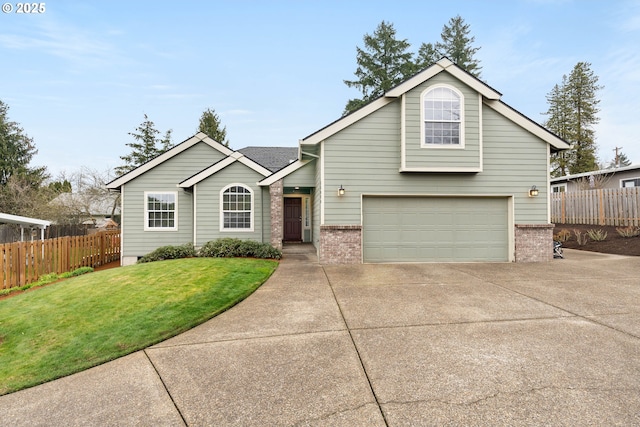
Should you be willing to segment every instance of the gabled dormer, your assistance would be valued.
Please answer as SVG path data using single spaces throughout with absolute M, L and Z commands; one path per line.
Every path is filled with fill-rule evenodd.
M 483 99 L 499 100 L 501 94 L 459 68 L 447 59 L 443 58 L 432 66 L 388 92 L 385 96 L 400 98 L 401 106 L 401 172 L 479 172 L 483 171 L 482 115 Z

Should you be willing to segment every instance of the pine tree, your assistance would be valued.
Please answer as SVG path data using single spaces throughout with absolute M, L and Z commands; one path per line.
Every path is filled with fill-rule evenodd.
M 9 120 L 8 114 L 9 106 L 0 100 L 0 186 L 6 185 L 12 175 L 22 175 L 35 185 L 38 186 L 46 177 L 46 167 L 34 168 L 29 166 L 29 164 L 38 151 L 36 148 L 32 138 L 28 137 L 18 123 Z
M 567 85 L 567 76 L 563 75 L 561 86 L 556 84 L 552 90 L 547 96 L 547 101 L 550 107 L 545 114 L 550 118 L 544 123 L 545 127 L 566 141 L 570 141 L 572 137 L 571 124 L 571 118 L 572 114 Z M 567 175 L 569 172 L 569 166 L 572 161 L 572 150 L 566 150 L 555 153 L 551 155 L 551 175 L 555 177 Z
M 226 127 L 222 125 L 220 119 L 215 110 L 207 109 L 202 115 L 200 119 L 198 130 L 199 131 L 204 133 L 217 142 L 229 147 L 229 142 L 227 138 Z
M 412 53 L 408 51 L 410 45 L 406 39 L 400 40 L 396 39 L 396 31 L 392 24 L 382 21 L 372 35 L 366 34 L 364 38 L 364 49 L 357 47 L 357 55 L 356 59 L 358 66 L 355 72 L 356 80 L 343 80 L 347 86 L 359 88 L 363 98 L 349 100 L 343 114 L 349 114 L 369 102 L 381 96 L 390 89 L 403 81 L 413 73 L 414 69 L 412 58 Z
M 416 73 L 424 69 L 433 64 L 437 61 L 443 56 L 436 48 L 432 43 L 422 43 L 419 49 L 416 58 L 415 63 Z
M 598 78 L 590 68 L 591 64 L 584 62 L 579 62 L 572 71 L 569 77 L 567 86 L 574 115 L 573 141 L 575 157 L 568 171 L 573 174 L 597 170 L 595 134 L 593 126 L 599 122 L 597 114 L 599 110 L 597 106 L 600 102 L 595 93 L 602 87 L 597 85 Z
M 435 48 L 440 55 L 448 57 L 454 63 L 474 76 L 480 79 L 480 72 L 481 68 L 478 60 L 474 59 L 474 56 L 480 48 L 471 46 L 475 42 L 475 37 L 469 36 L 470 30 L 470 26 L 464 22 L 463 18 L 458 15 L 450 19 L 449 23 L 443 27 L 441 35 L 442 42 L 436 43 Z
M 544 123 L 547 128 L 571 144 L 571 149 L 555 154 L 551 158 L 551 176 L 560 176 L 570 174 L 575 174 L 597 170 L 595 134 L 593 127 L 600 119 L 596 116 L 599 111 L 597 107 L 599 101 L 596 96 L 596 92 L 602 87 L 597 85 L 598 78 L 590 68 L 590 64 L 581 61 L 574 68 L 569 76 L 563 76 L 562 85 L 556 85 L 547 96 L 549 108 L 545 114 L 550 118 Z
M 161 133 L 156 128 L 154 124 L 145 113 L 143 123 L 136 128 L 136 132 L 128 132 L 136 141 L 125 144 L 132 149 L 131 153 L 120 157 L 125 163 L 125 164 L 114 169 L 117 175 L 122 175 L 149 161 L 168 150 L 172 147 L 171 138 L 172 130 L 168 130 L 162 138 L 157 136 Z

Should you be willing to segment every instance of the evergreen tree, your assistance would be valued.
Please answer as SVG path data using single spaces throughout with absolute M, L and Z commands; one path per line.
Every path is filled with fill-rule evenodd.
M 570 141 L 572 137 L 571 122 L 572 111 L 567 88 L 567 76 L 563 75 L 561 86 L 556 84 L 549 94 L 547 94 L 547 101 L 550 107 L 545 114 L 550 118 L 544 123 L 545 127 L 566 141 Z M 572 150 L 567 150 L 551 154 L 551 175 L 554 177 L 569 175 L 569 166 L 572 160 Z
M 446 56 L 454 63 L 474 76 L 480 79 L 480 72 L 481 68 L 478 60 L 474 59 L 474 56 L 480 48 L 472 46 L 476 37 L 469 36 L 470 30 L 470 26 L 464 22 L 463 18 L 458 15 L 450 19 L 449 23 L 443 27 L 441 35 L 442 42 L 436 43 L 435 50 L 442 56 Z
M 116 175 L 122 175 L 149 161 L 168 150 L 172 147 L 171 138 L 172 130 L 168 130 L 162 138 L 157 136 L 161 133 L 155 127 L 154 123 L 144 113 L 144 120 L 142 124 L 137 127 L 135 132 L 127 133 L 134 138 L 134 142 L 125 144 L 133 150 L 127 155 L 119 156 L 126 164 L 115 168 Z
M 220 119 L 215 110 L 207 109 L 202 115 L 200 119 L 198 130 L 199 131 L 204 133 L 217 142 L 229 147 L 229 142 L 227 138 L 226 127 L 222 125 Z
M 440 59 L 443 55 L 436 48 L 432 43 L 422 43 L 418 51 L 415 62 L 415 71 L 418 72 L 424 69 L 433 64 Z
M 591 63 L 579 62 L 574 68 L 569 76 L 568 83 L 568 88 L 571 105 L 574 113 L 573 128 L 573 142 L 575 158 L 569 169 L 569 173 L 573 174 L 597 170 L 595 134 L 593 126 L 599 122 L 598 109 L 599 100 L 596 96 L 597 91 L 602 87 L 597 85 L 598 78 L 590 68 Z
M 37 186 L 46 178 L 46 167 L 34 168 L 29 166 L 29 164 L 37 152 L 35 145 L 32 138 L 28 137 L 18 123 L 9 120 L 8 114 L 9 106 L 0 100 L 0 185 L 5 186 L 12 175 L 21 175 L 34 185 Z
M 348 102 L 344 113 L 349 114 L 369 102 L 381 96 L 390 89 L 403 81 L 411 75 L 415 69 L 412 59 L 412 53 L 408 51 L 410 45 L 406 39 L 400 40 L 396 39 L 396 31 L 392 23 L 382 21 L 372 35 L 368 34 L 364 36 L 364 49 L 357 47 L 357 54 L 356 59 L 358 66 L 355 72 L 356 80 L 343 80 L 348 87 L 357 87 L 363 96 L 358 99 L 353 99 Z
M 597 85 L 598 78 L 590 68 L 590 64 L 581 61 L 574 68 L 569 76 L 563 76 L 562 85 L 556 85 L 547 96 L 549 108 L 545 114 L 550 118 L 544 123 L 547 128 L 571 144 L 571 149 L 555 154 L 551 158 L 551 176 L 558 176 L 588 172 L 598 169 L 596 154 L 595 133 L 592 126 L 599 122 L 597 115 L 599 111 L 597 106 L 600 101 L 596 98 L 596 92 L 602 87 Z

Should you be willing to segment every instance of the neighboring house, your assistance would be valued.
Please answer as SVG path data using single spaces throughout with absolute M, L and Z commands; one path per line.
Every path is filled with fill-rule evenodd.
M 120 214 L 119 200 L 119 195 L 110 193 L 106 194 L 65 193 L 61 193 L 50 202 L 50 205 L 57 206 L 61 209 L 60 215 L 73 217 L 81 223 L 86 224 L 95 224 L 104 222 L 107 219 Z
M 632 165 L 622 167 L 606 169 L 554 178 L 550 179 L 551 192 L 570 192 L 593 189 L 613 188 L 640 187 L 640 165 Z
M 553 225 L 549 223 L 549 153 L 569 148 L 567 143 L 502 102 L 501 94 L 444 58 L 361 109 L 334 122 L 301 140 L 298 148 L 288 151 L 275 162 L 267 164 L 261 156 L 287 149 L 256 147 L 234 151 L 199 133 L 147 163 L 107 184 L 108 188 L 122 192 L 122 263 L 128 265 L 159 246 L 191 242 L 197 247 L 219 237 L 234 237 L 256 240 L 282 247 L 283 242 L 310 242 L 316 247 L 320 263 L 459 261 L 551 261 Z

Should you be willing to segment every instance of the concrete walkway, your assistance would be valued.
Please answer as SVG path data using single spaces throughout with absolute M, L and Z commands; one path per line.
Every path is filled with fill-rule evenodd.
M 640 258 L 601 255 L 566 250 L 566 259 L 547 264 L 409 264 L 341 266 L 319 266 L 302 245 L 289 248 L 278 270 L 259 290 L 233 309 L 190 331 L 155 346 L 92 369 L 30 389 L 0 397 L 0 424 L 4 426 L 35 426 L 39 425 L 252 426 L 302 425 L 306 426 L 543 425 L 640 425 Z

